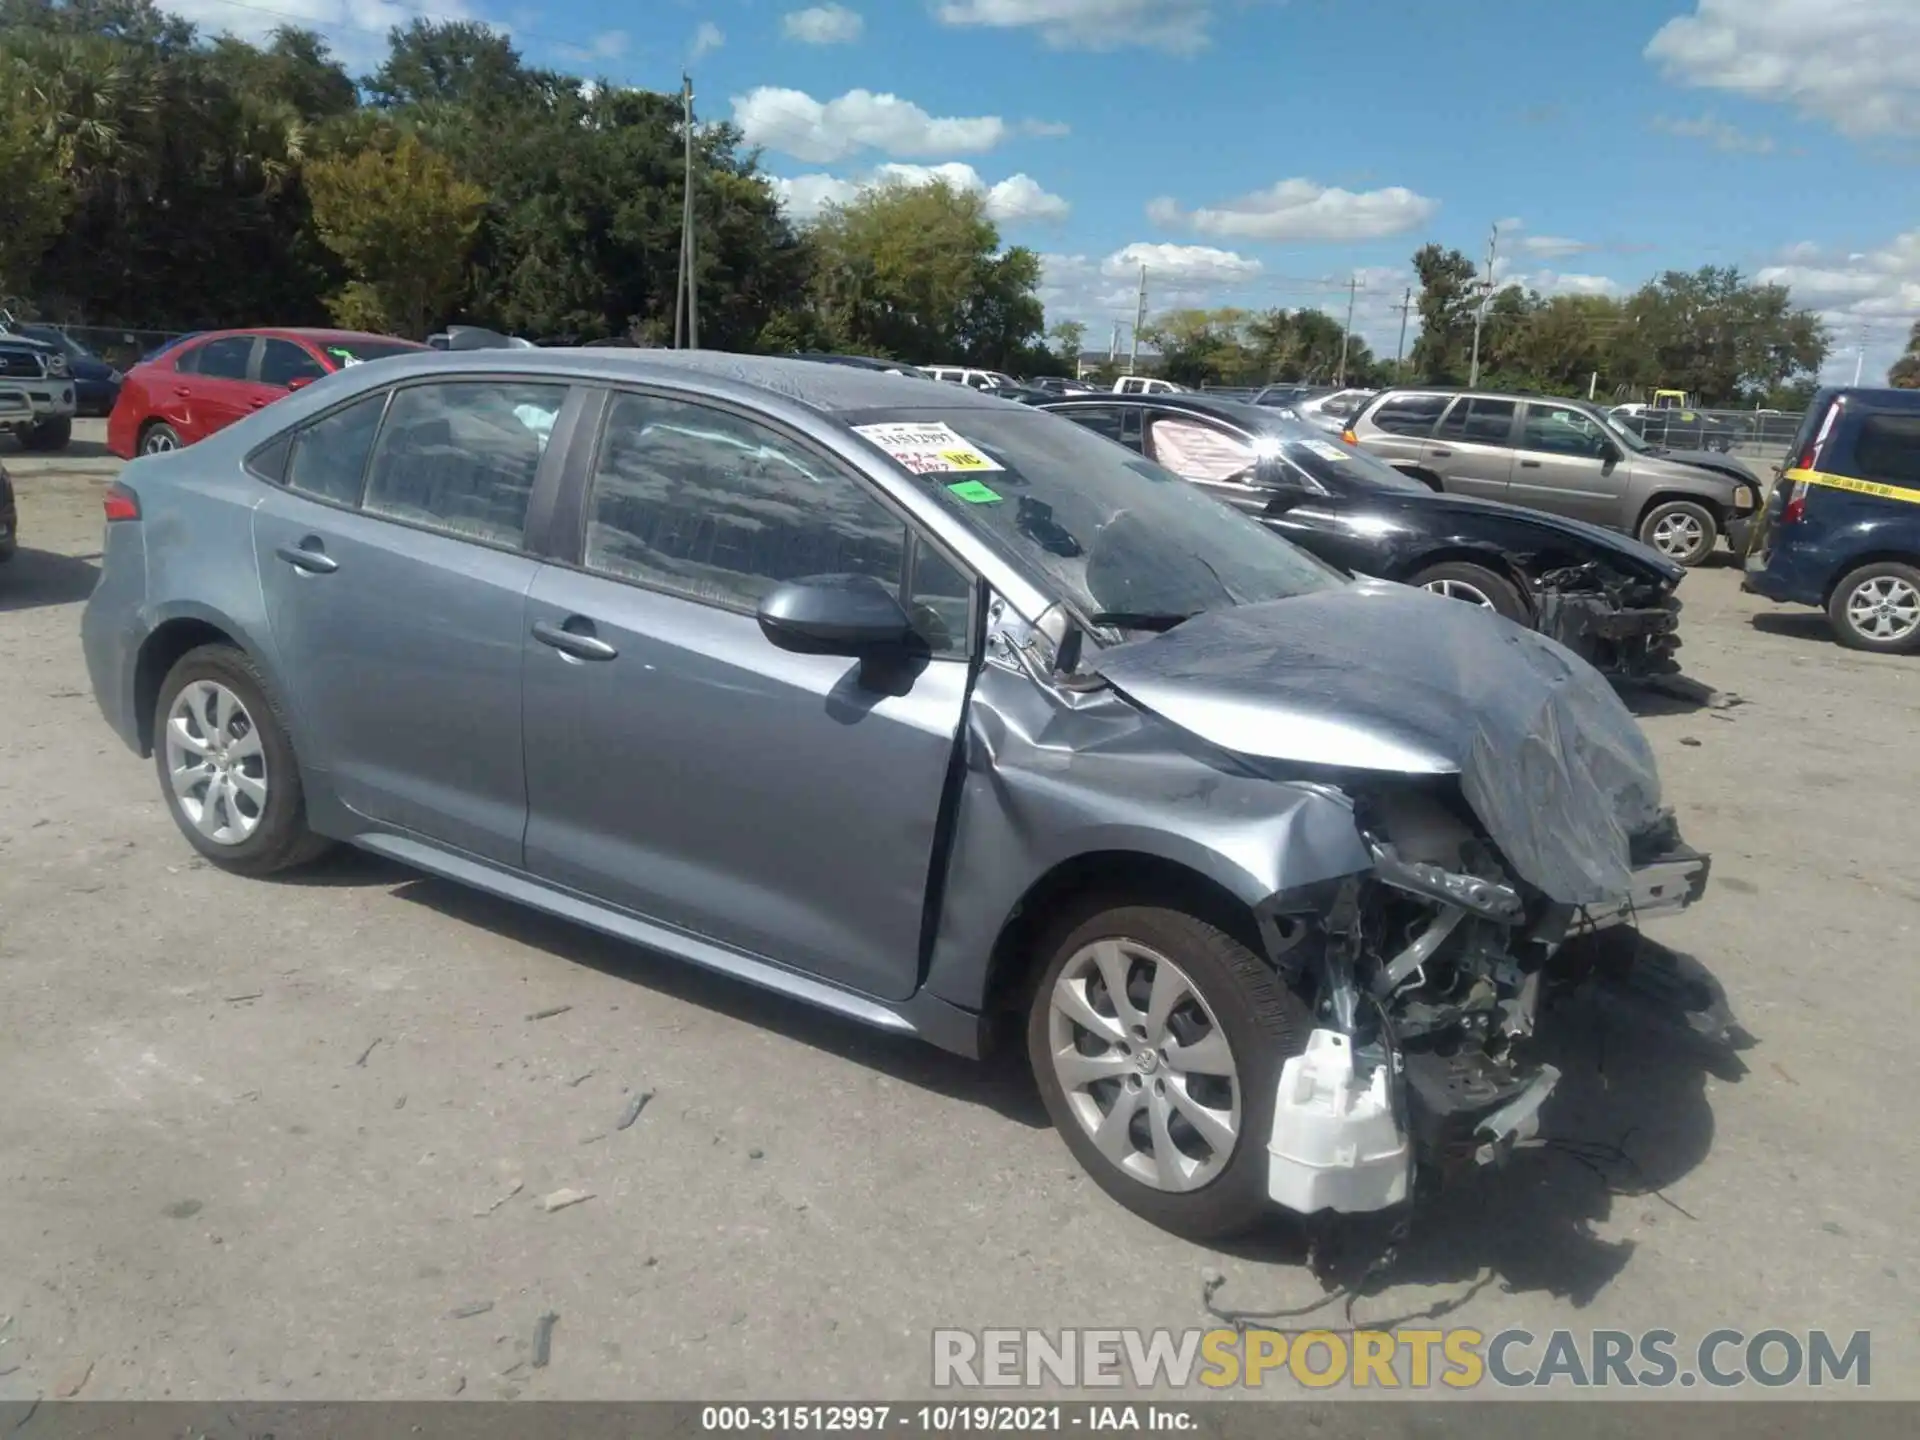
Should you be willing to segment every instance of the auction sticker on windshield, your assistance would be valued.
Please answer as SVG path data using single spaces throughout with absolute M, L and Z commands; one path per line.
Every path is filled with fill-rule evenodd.
M 1003 467 L 942 422 L 912 422 L 854 426 L 855 431 L 879 447 L 913 474 L 964 473 L 1002 471 Z
M 1320 440 L 1310 439 L 1302 442 L 1304 448 L 1325 459 L 1343 462 L 1349 458 L 1348 453 L 1339 447 Z

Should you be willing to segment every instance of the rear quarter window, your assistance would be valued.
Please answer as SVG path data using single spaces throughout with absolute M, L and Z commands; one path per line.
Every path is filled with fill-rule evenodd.
M 1854 448 L 1854 470 L 1857 478 L 1874 482 L 1909 487 L 1920 487 L 1920 414 L 1900 414 L 1869 411 L 1861 416 Z

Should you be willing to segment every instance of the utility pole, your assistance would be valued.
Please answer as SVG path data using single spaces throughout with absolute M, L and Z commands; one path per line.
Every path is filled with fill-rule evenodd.
M 1147 266 L 1143 263 L 1140 268 L 1140 275 L 1135 320 L 1132 334 L 1129 373 L 1137 373 L 1140 332 L 1146 322 L 1147 300 Z
M 693 147 L 693 90 L 690 76 L 683 72 L 683 124 L 684 146 L 683 213 L 680 252 L 680 268 L 676 289 L 675 312 L 675 349 L 682 348 L 683 333 L 686 348 L 698 348 L 697 302 Z
M 1862 321 L 1857 349 L 1856 360 L 1856 369 L 1853 383 L 1856 388 L 1861 384 L 1864 364 L 1865 342 L 1867 334 L 1866 324 Z
M 1482 292 L 1476 307 L 1469 381 L 1469 388 L 1478 385 L 1481 340 L 1486 308 L 1493 292 L 1495 259 L 1497 251 L 1498 229 L 1497 223 L 1490 232 L 1486 278 L 1481 288 Z
M 1403 365 L 1406 334 L 1410 313 L 1414 307 L 1412 300 L 1413 288 L 1407 287 L 1402 304 L 1395 308 L 1401 316 L 1399 339 L 1396 349 L 1395 372 L 1397 378 L 1404 378 L 1404 369 Z
M 1111 333 L 1108 360 L 1110 366 L 1117 361 L 1121 323 L 1117 318 L 1113 323 Z
M 1351 276 L 1348 284 L 1349 294 L 1349 302 L 1343 335 L 1341 353 L 1336 378 L 1336 386 L 1344 386 L 1346 369 L 1357 293 L 1360 283 L 1356 274 Z

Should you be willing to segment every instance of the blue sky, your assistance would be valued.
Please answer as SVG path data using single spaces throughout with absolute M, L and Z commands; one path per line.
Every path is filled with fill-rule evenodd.
M 1622 292 L 1663 269 L 1727 263 L 1783 282 L 1827 316 L 1844 351 L 1830 368 L 1851 379 L 1855 345 L 1865 343 L 1869 375 L 1886 367 L 1920 308 L 1920 0 L 1462 0 L 795 0 L 504 0 L 179 0 L 170 6 L 209 28 L 256 34 L 293 16 L 315 26 L 353 63 L 378 54 L 384 27 L 415 15 L 479 17 L 508 27 L 530 60 L 621 83 L 671 89 L 690 67 L 702 115 L 741 124 L 799 219 L 879 178 L 939 172 L 985 191 L 1006 239 L 1045 254 L 1050 319 L 1079 318 L 1098 341 L 1131 315 L 1139 262 L 1148 264 L 1149 309 L 1189 304 L 1345 306 L 1347 280 L 1358 276 L 1357 327 L 1380 352 L 1393 353 L 1411 252 L 1430 239 L 1484 257 L 1491 227 L 1500 224 L 1498 273 L 1550 291 Z

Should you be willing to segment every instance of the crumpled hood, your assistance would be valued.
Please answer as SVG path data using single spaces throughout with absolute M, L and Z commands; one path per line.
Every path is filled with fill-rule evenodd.
M 1672 449 L 1657 445 L 1647 455 L 1633 457 L 1636 462 L 1648 460 L 1710 471 L 1729 478 L 1744 480 L 1757 486 L 1761 484 L 1760 476 L 1753 468 L 1738 457 L 1720 451 L 1693 449 Z
M 1087 664 L 1135 703 L 1211 744 L 1249 757 L 1358 771 L 1413 775 L 1458 775 L 1465 799 L 1516 873 L 1554 900 L 1581 906 L 1624 901 L 1631 881 L 1630 838 L 1658 821 L 1660 790 L 1652 751 L 1634 718 L 1597 671 L 1554 642 L 1477 608 L 1388 582 L 1367 581 L 1289 599 L 1205 613 L 1169 632 L 1095 653 Z
M 1448 512 L 1496 513 L 1509 525 L 1521 524 L 1557 536 L 1575 538 L 1642 577 L 1677 584 L 1687 571 L 1650 547 L 1627 536 L 1590 523 L 1500 501 L 1440 493 L 1421 495 L 1408 493 L 1408 503 Z

